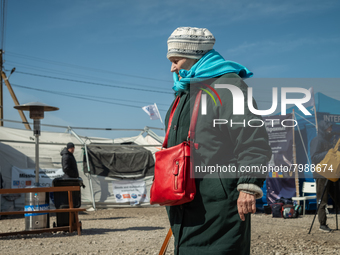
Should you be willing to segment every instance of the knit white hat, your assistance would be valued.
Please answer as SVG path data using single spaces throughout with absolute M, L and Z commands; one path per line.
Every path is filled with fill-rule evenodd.
M 184 57 L 192 59 L 199 59 L 209 51 L 213 49 L 213 46 L 215 42 L 215 38 L 209 30 L 205 28 L 187 27 L 179 27 L 172 33 L 167 42 L 168 46 L 167 58 L 174 57 Z

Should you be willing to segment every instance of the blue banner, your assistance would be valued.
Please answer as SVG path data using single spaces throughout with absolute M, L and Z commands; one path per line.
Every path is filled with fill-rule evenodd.
M 35 213 L 27 213 L 26 212 L 25 217 L 33 216 L 44 215 L 49 213 L 38 213 L 39 211 L 44 210 L 49 210 L 49 204 L 42 204 L 40 205 L 39 206 L 39 210 L 34 210 L 35 206 L 36 205 L 27 205 L 24 207 L 24 211 L 31 212 L 37 212 Z
M 269 142 L 272 149 L 272 157 L 268 165 L 272 167 L 278 166 L 276 167 L 287 166 L 291 170 L 291 166 L 293 163 L 293 152 L 292 150 L 293 142 L 293 122 L 288 120 L 292 120 L 292 114 L 285 115 L 280 115 L 270 116 L 266 117 L 266 127 L 268 134 L 269 138 Z M 295 196 L 295 174 L 291 171 L 287 172 L 285 171 L 275 171 L 273 172 L 269 172 L 266 180 L 267 188 L 267 203 L 270 204 L 274 203 L 276 199 L 283 197 L 288 198 Z M 284 126 L 283 123 L 287 123 Z

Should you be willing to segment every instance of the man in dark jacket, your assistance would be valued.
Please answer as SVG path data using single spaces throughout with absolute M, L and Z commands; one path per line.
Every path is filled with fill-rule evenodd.
M 68 146 L 64 148 L 60 154 L 62 157 L 62 167 L 64 174 L 63 178 L 78 178 L 79 176 L 77 165 L 77 163 L 73 154 L 75 149 L 74 144 L 71 142 L 66 145 Z
M 320 121 L 318 128 L 318 135 L 311 141 L 310 148 L 311 157 L 313 165 L 319 164 L 325 157 L 327 153 L 332 147 L 330 140 L 332 136 L 331 132 L 332 130 L 332 124 L 324 121 Z M 328 196 L 329 193 L 333 199 L 332 192 L 329 191 L 333 186 L 331 182 L 328 182 L 323 198 L 321 199 L 321 197 L 327 179 L 318 174 L 314 171 L 313 175 L 316 180 L 317 192 L 317 201 L 321 200 L 319 211 L 318 212 L 318 217 L 320 224 L 319 230 L 326 232 L 330 232 L 331 230 L 326 223 L 327 218 L 326 215 L 326 211 Z

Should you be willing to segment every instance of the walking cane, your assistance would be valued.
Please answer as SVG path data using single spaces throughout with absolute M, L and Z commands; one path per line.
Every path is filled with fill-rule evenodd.
M 166 236 L 162 246 L 160 250 L 159 255 L 165 255 L 170 239 L 172 235 L 172 232 L 171 227 L 170 227 L 168 232 Z

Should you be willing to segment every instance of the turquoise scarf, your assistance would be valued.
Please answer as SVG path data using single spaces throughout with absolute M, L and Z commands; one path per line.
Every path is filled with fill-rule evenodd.
M 179 71 L 179 75 L 182 77 L 180 81 L 178 76 L 175 72 L 173 73 L 174 85 L 172 88 L 177 94 L 178 92 L 188 90 L 191 82 L 197 82 L 216 77 L 220 76 L 227 73 L 234 73 L 238 74 L 242 78 L 249 78 L 254 74 L 247 69 L 247 68 L 235 62 L 231 61 L 226 61 L 219 53 L 214 50 L 211 50 L 204 55 L 198 62 L 193 65 L 189 71 L 182 69 Z

